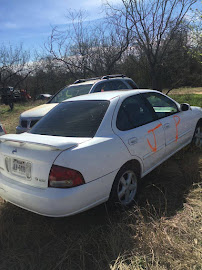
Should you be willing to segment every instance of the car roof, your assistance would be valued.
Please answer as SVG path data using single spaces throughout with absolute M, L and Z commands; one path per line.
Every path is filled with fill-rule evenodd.
M 98 79 L 96 80 L 90 80 L 82 82 L 74 83 L 70 85 L 67 86 L 74 86 L 83 85 L 94 84 L 98 82 L 98 81 L 102 81 Z
M 72 84 L 69 86 L 83 85 L 94 84 L 98 82 L 103 82 L 103 81 L 105 82 L 113 80 L 124 80 L 122 79 L 132 80 L 132 79 L 124 75 L 108 75 L 104 76 L 95 78 L 83 79 L 79 79 L 77 80 Z
M 117 97 L 121 97 L 133 95 L 141 93 L 150 92 L 158 92 L 159 94 L 159 91 L 152 90 L 146 89 L 140 89 L 136 90 L 136 89 L 131 90 L 125 89 L 127 90 L 111 91 L 101 92 L 93 93 L 85 95 L 83 95 L 71 98 L 68 99 L 63 101 L 64 102 L 70 101 L 85 100 L 109 100 L 113 99 Z

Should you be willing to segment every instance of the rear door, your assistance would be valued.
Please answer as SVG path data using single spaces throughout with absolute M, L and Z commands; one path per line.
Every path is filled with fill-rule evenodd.
M 112 124 L 114 132 L 119 136 L 124 143 L 128 149 L 131 155 L 134 159 L 136 157 L 142 161 L 143 165 L 143 173 L 147 172 L 160 163 L 164 157 L 165 153 L 165 140 L 163 127 L 159 120 L 157 120 L 154 112 L 151 106 L 142 98 L 140 94 L 137 94 L 120 101 L 120 104 L 115 115 L 115 119 Z

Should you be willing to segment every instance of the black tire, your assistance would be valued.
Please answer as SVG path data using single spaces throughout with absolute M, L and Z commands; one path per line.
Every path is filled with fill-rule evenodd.
M 137 173 L 135 171 L 135 167 L 130 164 L 126 165 L 124 165 L 119 171 L 116 176 L 113 184 L 108 202 L 108 205 L 113 206 L 119 207 L 124 209 L 130 207 L 135 201 L 137 195 L 138 179 L 139 178 Z
M 196 146 L 194 147 L 202 148 L 202 120 L 200 120 L 197 125 L 196 127 L 192 141 L 192 145 Z

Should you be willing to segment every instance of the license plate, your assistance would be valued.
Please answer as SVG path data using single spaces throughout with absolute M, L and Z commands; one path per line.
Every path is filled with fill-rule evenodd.
M 13 159 L 12 162 L 12 172 L 15 174 L 19 175 L 24 176 L 29 179 L 31 178 L 31 164 L 32 163 L 21 160 L 17 159 Z

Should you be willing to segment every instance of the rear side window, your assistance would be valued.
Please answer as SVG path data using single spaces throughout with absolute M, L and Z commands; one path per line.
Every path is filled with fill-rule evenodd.
M 145 103 L 144 99 L 142 99 L 140 95 L 136 95 L 129 97 L 124 100 L 119 110 L 117 117 L 117 122 L 116 122 L 118 130 L 124 131 L 129 130 L 148 123 L 154 121 L 155 119 L 154 110 L 153 112 L 152 108 Z
M 36 134 L 57 136 L 70 137 L 94 137 L 94 136 L 98 129 L 109 105 L 109 101 L 99 101 L 77 101 L 65 102 L 60 104 L 53 109 L 46 115 L 31 129 L 30 133 Z

